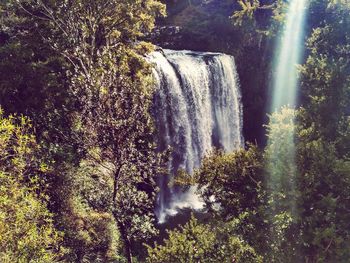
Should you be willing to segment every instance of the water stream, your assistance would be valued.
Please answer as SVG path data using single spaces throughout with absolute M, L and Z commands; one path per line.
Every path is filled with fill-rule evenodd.
M 164 150 L 169 146 L 173 147 L 169 168 L 170 173 L 175 174 L 180 168 L 192 174 L 194 169 L 199 167 L 203 157 L 215 147 L 220 148 L 228 152 L 243 146 L 242 125 L 242 103 L 235 62 L 233 57 L 223 54 L 186 51 L 163 50 L 152 53 L 149 59 L 155 64 L 154 72 L 157 88 L 154 106 L 154 111 L 158 133 L 160 150 Z M 160 222 L 164 222 L 167 216 L 175 215 L 178 210 L 184 208 L 201 209 L 203 205 L 202 201 L 196 196 L 194 188 L 184 191 L 176 187 L 168 187 L 169 179 L 163 177 L 158 180 L 161 190 L 158 199 L 157 215 Z

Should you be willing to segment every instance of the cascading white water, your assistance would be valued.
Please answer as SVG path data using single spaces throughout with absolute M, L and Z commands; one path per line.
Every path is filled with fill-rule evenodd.
M 154 74 L 156 79 L 157 89 L 154 107 L 154 112 L 159 135 L 160 151 L 172 146 L 172 152 L 169 169 L 172 174 L 181 169 L 191 173 L 194 169 L 199 167 L 202 159 L 214 147 L 223 149 L 228 152 L 243 146 L 242 127 L 242 105 L 237 73 L 234 58 L 225 54 L 184 51 L 163 50 L 152 53 L 149 58 L 154 65 Z M 195 209 L 201 209 L 203 204 L 195 194 L 196 189 L 192 188 L 185 192 L 168 187 L 169 178 L 161 178 L 159 182 L 161 190 L 158 200 L 158 209 L 157 213 L 159 222 L 164 222 L 167 215 L 174 215 L 178 209 L 187 207 Z

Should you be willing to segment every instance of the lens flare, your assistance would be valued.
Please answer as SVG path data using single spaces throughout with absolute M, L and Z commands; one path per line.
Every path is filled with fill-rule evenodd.
M 279 40 L 278 51 L 275 60 L 275 74 L 273 86 L 273 98 L 270 111 L 271 112 L 278 110 L 284 105 L 288 105 L 294 107 L 297 103 L 298 75 L 297 66 L 301 61 L 304 49 L 304 28 L 307 0 L 291 0 L 287 14 L 285 27 L 282 36 Z
M 299 84 L 299 78 L 297 65 L 302 62 L 304 50 L 304 27 L 307 4 L 308 0 L 290 0 L 286 15 L 286 21 L 279 41 L 274 64 L 274 76 L 273 83 L 272 102 L 270 108 L 270 122 L 268 126 L 268 143 L 266 149 L 266 155 L 268 159 L 267 170 L 268 172 L 267 183 L 270 193 L 269 204 L 270 202 L 271 236 L 273 242 L 271 248 L 277 250 L 283 246 L 281 239 L 282 232 L 286 230 L 290 226 L 297 226 L 297 224 L 292 225 L 293 222 L 297 222 L 298 216 L 297 202 L 298 192 L 296 185 L 296 180 L 297 168 L 296 164 L 295 125 L 294 123 L 295 113 L 294 109 L 297 105 L 297 99 Z M 298 258 L 298 250 L 291 240 L 288 240 L 288 248 L 283 248 L 295 258 Z M 297 229 L 294 230 L 295 236 L 299 235 Z

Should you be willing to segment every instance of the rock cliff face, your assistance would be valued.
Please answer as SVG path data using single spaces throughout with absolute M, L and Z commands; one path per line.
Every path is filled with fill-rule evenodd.
M 215 41 L 223 36 L 230 38 L 237 33 L 232 26 L 232 22 L 229 18 L 232 14 L 235 7 L 234 2 L 222 0 L 177 0 L 166 0 L 168 16 L 164 19 L 158 20 L 158 25 L 151 36 L 151 41 L 164 48 L 181 49 L 185 49 L 201 51 L 218 51 L 224 52 L 228 45 L 220 46 L 223 42 Z M 224 41 L 228 43 L 233 41 Z
M 147 38 L 152 42 L 164 48 L 176 50 L 190 50 L 202 52 L 219 52 L 234 56 L 237 64 L 237 69 L 240 80 L 243 98 L 244 116 L 244 136 L 249 141 L 264 144 L 265 138 L 264 136 L 265 132 L 261 127 L 266 119 L 266 111 L 268 103 L 267 97 L 270 80 L 270 66 L 269 62 L 272 58 L 272 52 L 274 45 L 273 39 L 269 39 L 258 34 L 255 29 L 255 25 L 249 25 L 247 28 L 234 26 L 230 17 L 234 12 L 240 8 L 234 0 L 166 0 L 168 7 L 168 17 L 158 21 L 157 26 L 153 33 Z M 264 14 L 257 19 L 263 20 Z

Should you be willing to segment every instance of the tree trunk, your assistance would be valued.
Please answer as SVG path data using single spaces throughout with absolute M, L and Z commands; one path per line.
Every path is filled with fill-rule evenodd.
M 114 213 L 113 211 L 113 215 L 116 221 L 122 238 L 124 243 L 125 252 L 126 258 L 127 256 L 128 263 L 133 263 L 132 252 L 131 247 L 131 243 L 129 238 L 127 234 L 127 231 L 125 227 L 122 223 L 118 221 L 118 216 L 115 211 Z M 116 205 L 118 188 L 119 188 L 119 177 L 121 169 L 123 165 L 120 165 L 116 171 L 114 175 L 114 180 L 113 199 L 113 203 L 115 207 Z
M 119 188 L 120 171 L 121 171 L 123 165 L 119 165 L 119 166 L 116 170 L 114 174 L 114 178 L 113 195 L 113 204 L 116 205 L 116 199 Z
M 119 222 L 118 221 L 118 225 L 119 227 L 120 233 L 124 242 L 125 253 L 128 261 L 128 263 L 133 263 L 132 252 L 131 247 L 131 243 L 127 235 L 127 232 L 123 224 Z

